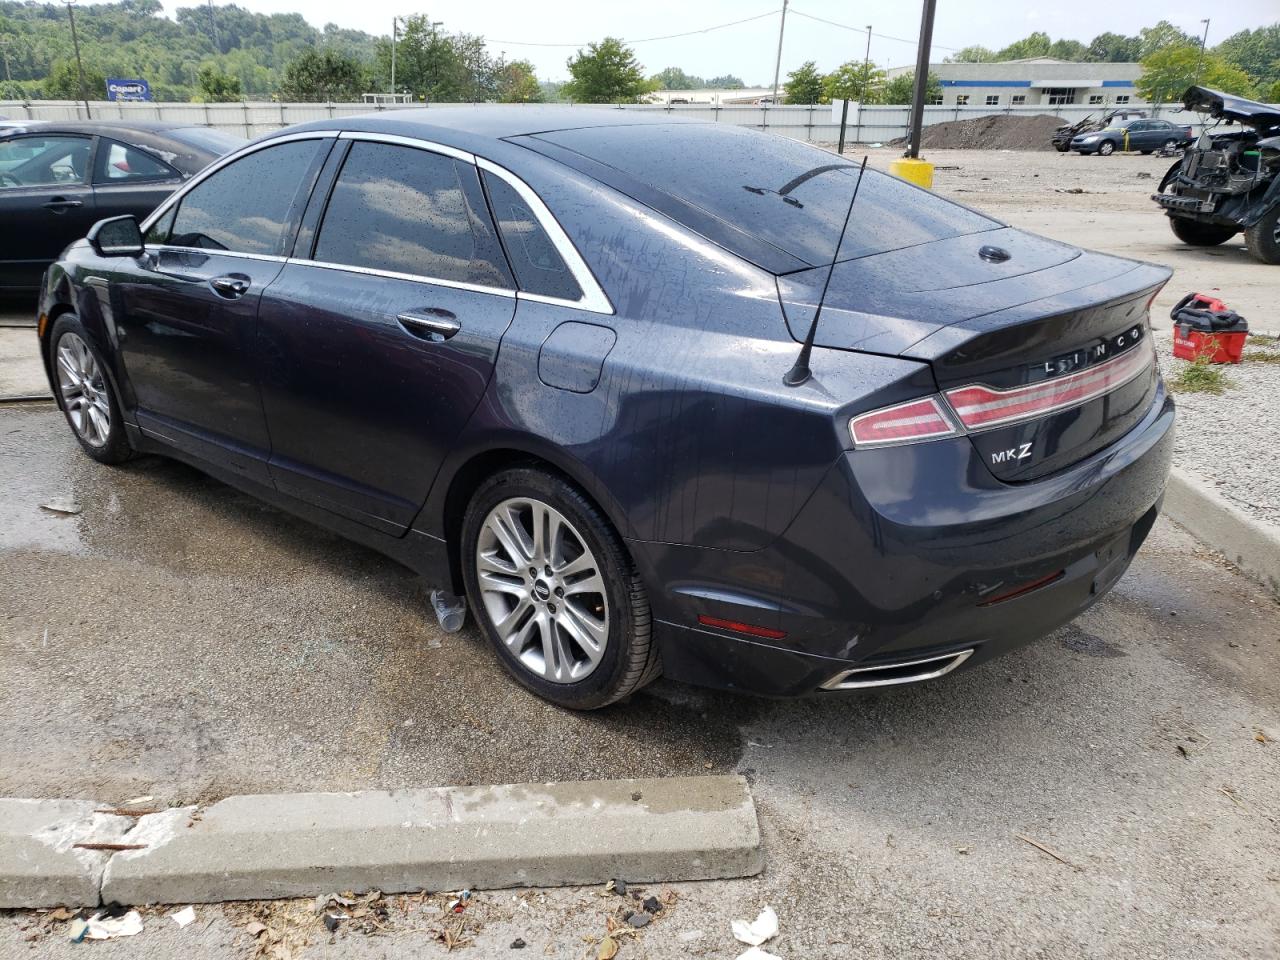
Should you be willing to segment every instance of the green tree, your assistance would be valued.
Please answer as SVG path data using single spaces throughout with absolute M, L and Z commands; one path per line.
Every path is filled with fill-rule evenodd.
M 215 64 L 206 64 L 199 69 L 197 76 L 198 99 L 202 102 L 234 102 L 242 99 L 242 84 L 240 79 L 224 72 Z
M 1052 42 L 1047 33 L 1037 31 L 1020 40 L 1016 41 L 999 51 L 996 56 L 998 60 L 1002 61 L 1043 57 L 1049 56 Z
M 650 80 L 657 84 L 657 89 L 666 90 L 687 90 L 702 89 L 707 85 L 703 78 L 689 74 L 677 67 L 668 67 L 653 76 Z
M 1191 36 L 1167 21 L 1163 20 L 1151 27 L 1144 28 L 1139 31 L 1139 59 L 1142 60 L 1159 50 L 1168 47 L 1192 44 L 1199 45 L 1199 39 Z
M 1180 100 L 1185 90 L 1196 82 L 1197 67 L 1199 67 L 1199 84 L 1226 92 L 1249 97 L 1253 92 L 1249 76 L 1241 69 L 1228 63 L 1213 51 L 1206 51 L 1202 61 L 1199 45 L 1194 43 L 1182 43 L 1157 49 L 1141 60 L 1142 72 L 1136 83 L 1137 90 L 1146 99 L 1157 104 Z
M 888 104 L 901 105 L 909 105 L 914 103 L 914 71 L 910 71 L 891 78 L 884 87 L 881 93 L 881 102 Z M 942 99 L 942 89 L 940 80 L 935 73 L 931 72 L 927 75 L 926 88 L 926 102 Z
M 542 102 L 544 98 L 542 87 L 536 76 L 533 64 L 526 60 L 517 60 L 499 64 L 497 75 L 497 100 L 506 103 L 531 102 Z
M 1280 22 L 1253 30 L 1243 30 L 1229 37 L 1213 49 L 1229 63 L 1245 71 L 1260 90 L 1264 92 L 1280 81 Z M 1269 102 L 1274 102 L 1275 97 L 1273 93 Z
M 806 61 L 799 67 L 788 74 L 784 92 L 784 103 L 789 104 L 814 104 L 822 102 L 823 92 L 823 75 L 817 70 L 815 61 Z
M 987 47 L 979 45 L 974 45 L 963 48 L 946 58 L 945 62 L 962 63 L 980 63 L 995 62 L 998 58 L 996 53 Z
M 1140 42 L 1138 37 L 1128 37 L 1112 32 L 1105 32 L 1093 38 L 1088 47 L 1086 59 L 1093 62 L 1136 62 L 1140 56 Z
M 836 99 L 856 100 L 869 104 L 881 102 L 881 96 L 886 80 L 885 71 L 876 67 L 875 63 L 867 64 L 861 61 L 850 61 L 843 64 L 822 79 L 823 98 L 821 102 L 830 102 Z
M 45 94 L 49 99 L 62 100 L 80 100 L 82 95 L 76 61 L 74 57 L 55 61 L 44 85 Z M 102 100 L 106 95 L 106 74 L 94 64 L 84 63 L 84 90 L 88 100 Z
M 578 102 L 591 103 L 622 103 L 635 102 L 656 88 L 652 82 L 645 79 L 642 68 L 632 51 L 617 38 L 607 37 L 598 43 L 590 43 L 585 50 L 579 49 L 576 55 L 566 62 L 571 78 L 562 89 L 562 94 Z
M 718 89 L 743 89 L 745 85 L 742 79 L 733 75 L 723 75 L 706 80 L 707 87 Z
M 279 95 L 282 100 L 296 102 L 327 101 L 355 101 L 368 87 L 366 72 L 362 64 L 350 55 L 330 49 L 312 49 L 304 52 L 287 64 Z
M 1057 59 L 1074 62 L 1082 62 L 1086 60 L 1088 55 L 1088 49 L 1082 42 L 1072 39 L 1058 39 L 1051 44 L 1048 51 L 1048 56 Z
M 496 65 L 488 55 L 482 38 L 467 34 L 451 34 L 440 29 L 441 24 L 424 15 L 405 17 L 396 46 L 396 92 L 407 91 L 416 99 L 432 102 L 456 102 L 494 99 L 497 95 Z M 391 60 L 390 41 L 382 41 L 377 50 L 377 72 L 380 86 L 389 84 Z

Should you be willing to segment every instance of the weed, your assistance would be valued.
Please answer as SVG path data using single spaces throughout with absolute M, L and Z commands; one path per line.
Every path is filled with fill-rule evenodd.
M 1258 334 L 1252 334 L 1247 337 L 1246 343 L 1251 346 L 1263 347 L 1275 349 L 1280 347 L 1280 338 Z
M 1280 364 L 1280 352 L 1259 350 L 1251 350 L 1243 353 L 1243 360 L 1249 362 L 1272 364 Z
M 1209 354 L 1202 354 L 1193 361 L 1181 361 L 1177 371 L 1169 380 L 1170 390 L 1181 393 L 1198 393 L 1221 394 L 1230 383 L 1220 366 L 1211 364 Z

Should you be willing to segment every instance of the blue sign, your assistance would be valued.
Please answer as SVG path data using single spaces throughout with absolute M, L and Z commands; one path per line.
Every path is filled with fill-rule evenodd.
M 108 101 L 150 101 L 152 97 L 148 83 L 141 79 L 130 79 L 110 78 L 106 80 L 107 92 Z

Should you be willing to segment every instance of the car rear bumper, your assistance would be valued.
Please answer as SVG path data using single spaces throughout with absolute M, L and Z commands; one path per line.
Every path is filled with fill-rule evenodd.
M 1065 470 L 1031 482 L 1007 484 L 995 480 L 973 456 L 968 438 L 846 453 L 834 465 L 785 533 L 766 549 L 746 553 L 632 541 L 631 547 L 649 587 L 665 674 L 674 679 L 765 695 L 788 696 L 817 692 L 847 671 L 871 665 L 885 670 L 848 676 L 856 687 L 868 679 L 910 680 L 974 666 L 1059 628 L 1098 600 L 1120 578 L 1156 520 L 1171 461 L 1174 406 L 1162 387 L 1144 419 L 1116 443 Z M 698 622 L 700 616 L 750 626 L 767 635 L 750 636 Z M 960 663 L 938 659 L 967 652 Z

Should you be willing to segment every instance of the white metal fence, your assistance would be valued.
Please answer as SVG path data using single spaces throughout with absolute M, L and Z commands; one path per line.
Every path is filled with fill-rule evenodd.
M 366 103 L 219 103 L 89 102 L 93 119 L 138 120 L 159 120 L 214 127 L 250 137 L 296 123 L 368 113 L 377 110 L 416 109 L 423 105 L 385 105 L 378 108 Z M 657 112 L 754 128 L 810 142 L 831 143 L 838 141 L 839 125 L 828 105 L 798 106 L 760 106 L 666 105 L 623 105 L 616 109 Z M 851 143 L 876 143 L 906 136 L 909 108 L 905 106 L 862 106 L 850 103 L 846 140 Z M 926 106 L 923 120 L 925 124 L 1003 114 L 1031 116 L 1050 113 L 1072 123 L 1089 115 L 1099 115 L 1106 107 L 1074 105 L 1053 107 L 1025 106 L 999 108 L 940 106 Z M 0 101 L 0 115 L 9 119 L 56 120 L 84 119 L 84 104 L 74 101 Z M 1199 129 L 1198 115 L 1169 105 L 1143 108 L 1154 114 Z M 469 104 L 431 104 L 430 110 L 445 110 Z

